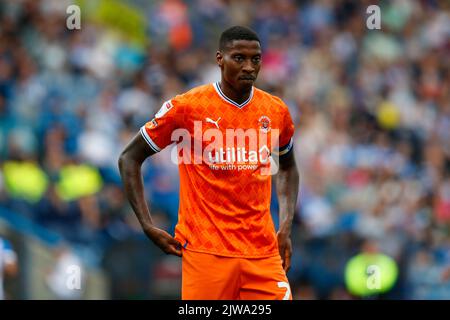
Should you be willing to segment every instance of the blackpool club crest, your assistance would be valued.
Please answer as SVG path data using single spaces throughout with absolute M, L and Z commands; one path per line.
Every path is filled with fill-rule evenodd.
M 260 126 L 260 130 L 265 133 L 269 132 L 271 128 L 271 119 L 266 116 L 261 116 L 258 121 L 258 122 Z

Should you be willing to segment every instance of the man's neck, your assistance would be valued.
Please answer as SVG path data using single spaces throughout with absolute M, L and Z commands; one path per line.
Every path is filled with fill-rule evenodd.
M 252 87 L 251 87 L 247 90 L 240 92 L 237 91 L 229 85 L 222 79 L 219 83 L 220 88 L 225 96 L 230 99 L 239 104 L 240 104 L 247 100 L 249 97 L 251 93 Z

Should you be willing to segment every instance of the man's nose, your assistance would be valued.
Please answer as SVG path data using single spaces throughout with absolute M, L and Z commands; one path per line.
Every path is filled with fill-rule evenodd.
M 255 69 L 251 61 L 252 60 L 246 60 L 243 65 L 242 71 L 243 69 L 243 71 L 248 73 L 252 73 L 256 70 Z

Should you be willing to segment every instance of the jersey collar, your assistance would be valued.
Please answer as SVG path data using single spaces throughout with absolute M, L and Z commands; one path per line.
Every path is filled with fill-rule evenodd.
M 215 82 L 213 85 L 216 91 L 221 98 L 227 102 L 241 109 L 242 108 L 250 102 L 253 96 L 254 91 L 254 87 L 252 86 L 250 94 L 247 100 L 246 99 L 243 103 L 239 104 L 234 101 L 226 96 L 222 91 L 219 85 L 219 82 Z

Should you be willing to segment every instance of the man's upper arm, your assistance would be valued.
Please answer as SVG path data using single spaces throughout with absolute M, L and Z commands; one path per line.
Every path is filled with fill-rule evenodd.
M 133 160 L 140 163 L 144 162 L 145 159 L 152 155 L 156 153 L 148 144 L 145 140 L 141 133 L 137 133 L 124 149 L 121 156 L 122 160 L 124 158 Z
M 181 102 L 182 96 L 178 96 L 174 98 L 163 103 L 163 104 L 159 111 L 155 114 L 154 118 L 141 127 L 140 133 L 150 149 L 155 152 L 159 152 L 160 151 L 173 142 L 172 137 L 173 131 L 177 129 L 180 125 L 181 119 L 183 115 L 183 111 Z
M 275 149 L 275 155 L 279 157 L 280 169 L 285 169 L 295 164 L 294 154 L 293 149 L 293 145 L 294 125 L 287 106 L 280 100 L 282 113 L 282 117 L 280 125 L 280 132 L 278 144 L 278 148 Z
M 181 112 L 181 108 L 179 100 L 179 95 L 173 99 L 164 102 L 159 110 L 151 120 L 147 122 L 141 127 L 139 132 L 126 147 L 122 153 L 122 156 L 126 156 L 127 159 L 131 159 L 142 162 L 148 157 L 162 150 L 168 145 L 172 143 L 171 139 L 173 131 L 178 127 L 179 119 Z
M 295 160 L 294 152 L 292 148 L 290 148 L 292 149 L 285 154 L 279 156 L 279 166 L 280 170 L 286 170 L 291 168 L 295 166 L 296 165 Z

